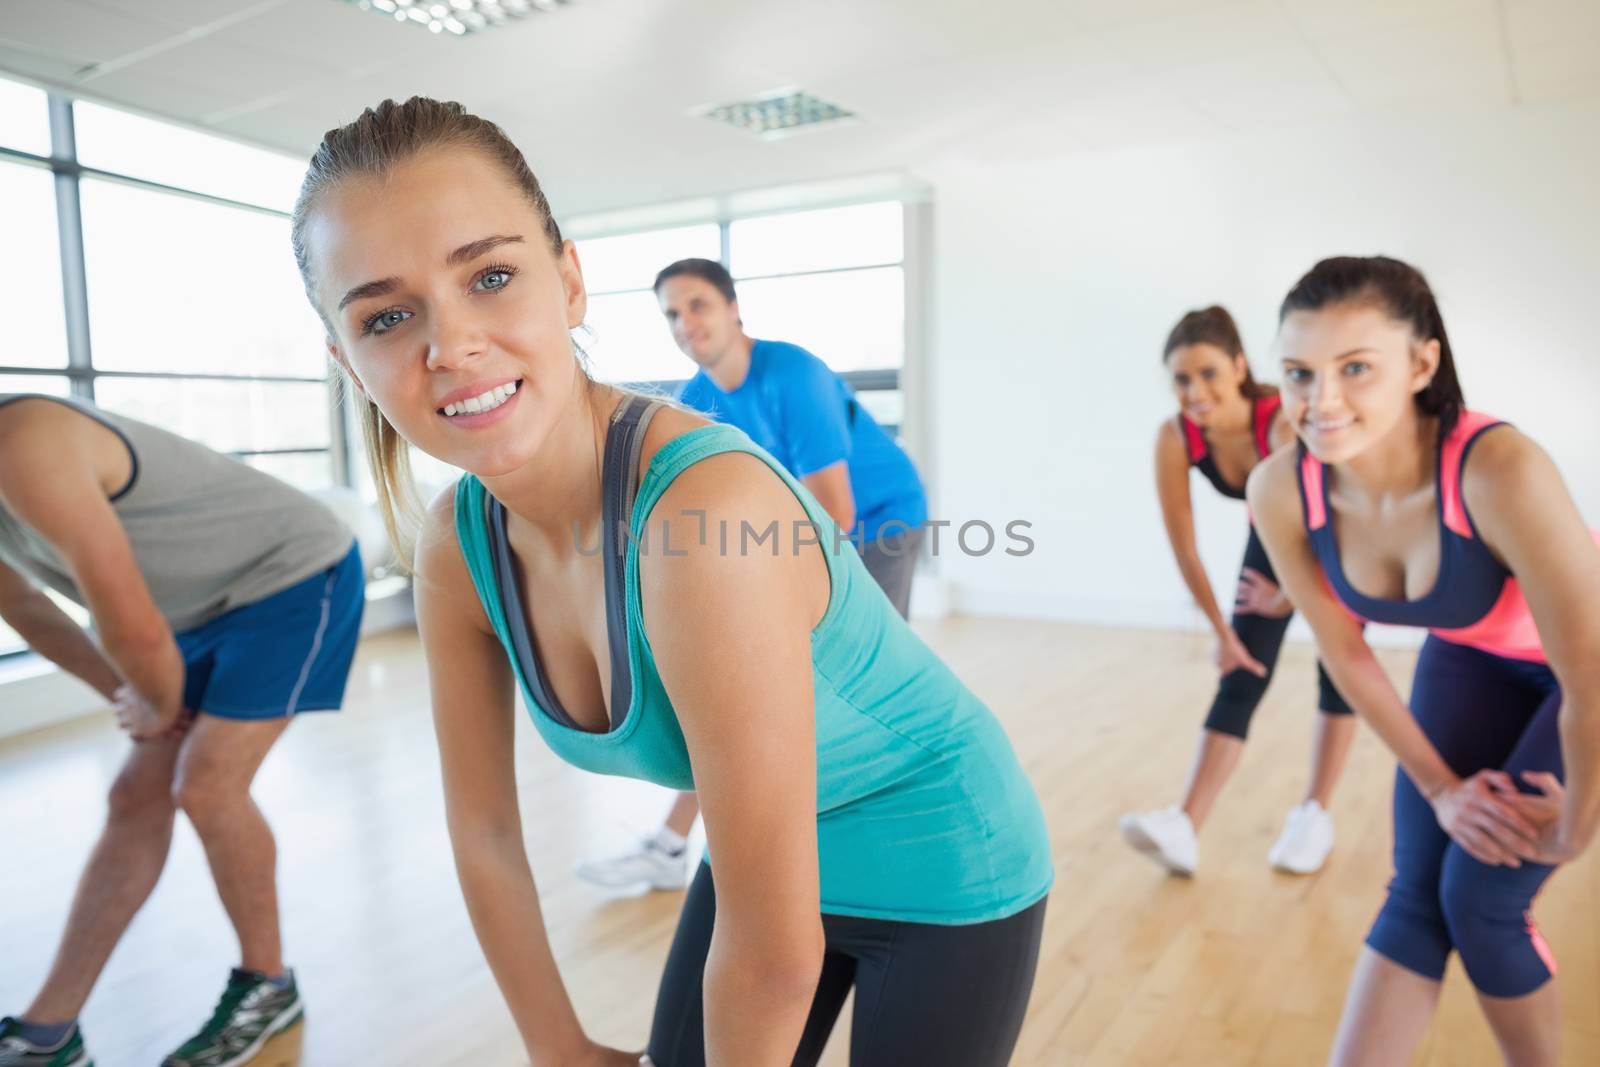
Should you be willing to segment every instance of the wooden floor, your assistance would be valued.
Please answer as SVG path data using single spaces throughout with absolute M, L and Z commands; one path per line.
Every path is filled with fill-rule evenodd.
M 1215 678 L 1200 636 L 1019 622 L 956 620 L 925 627 L 926 637 L 1002 718 L 1047 808 L 1057 872 L 1038 980 L 1016 1060 L 1022 1065 L 1321 1064 L 1331 1040 L 1349 970 L 1386 880 L 1391 760 L 1365 731 L 1334 807 L 1340 843 L 1323 874 L 1302 879 L 1270 872 L 1264 856 L 1303 785 L 1314 682 L 1308 649 L 1288 648 L 1238 775 L 1203 836 L 1201 874 L 1190 882 L 1168 878 L 1121 845 L 1114 826 L 1121 811 L 1173 801 Z M 308 1001 L 304 1067 L 494 1067 L 527 1063 L 468 925 L 446 848 L 436 758 L 415 634 L 403 632 L 372 639 L 362 649 L 347 711 L 297 722 L 265 766 L 256 793 L 279 833 L 287 950 Z M 680 895 L 605 901 L 569 873 L 578 857 L 623 847 L 664 810 L 665 794 L 650 786 L 584 775 L 555 761 L 527 728 L 519 736 L 524 811 L 547 813 L 526 831 L 556 949 L 582 1018 L 600 1040 L 641 1047 Z M 0 877 L 0 1014 L 21 1012 L 48 962 L 79 867 L 99 828 L 103 795 L 125 746 L 107 716 L 0 743 L 0 805 L 7 827 Z M 99 1067 L 152 1067 L 207 1017 L 236 951 L 194 835 L 182 825 L 165 877 L 112 960 L 83 1018 Z M 1539 918 L 1561 962 L 1567 1011 L 1566 1063 L 1600 1063 L 1600 933 L 1595 920 L 1600 868 L 1592 853 L 1557 876 L 1540 899 Z M 1492 1041 L 1459 968 L 1453 963 L 1441 1012 L 1415 1062 L 1430 1067 L 1498 1064 Z M 825 1063 L 845 1065 L 842 1022 Z M 1411 658 L 1398 653 L 1386 662 L 1404 683 Z

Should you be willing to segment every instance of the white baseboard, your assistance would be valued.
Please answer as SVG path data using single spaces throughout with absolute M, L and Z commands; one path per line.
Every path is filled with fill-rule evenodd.
M 1203 615 L 1189 603 L 1121 601 L 1109 601 L 1030 591 L 1000 590 L 970 585 L 945 583 L 942 600 L 947 613 L 983 617 L 1032 619 L 1118 627 L 1183 630 L 1203 632 L 1209 629 Z M 1366 639 L 1375 647 L 1411 649 L 1419 647 L 1427 633 L 1420 629 L 1369 625 Z M 1313 638 L 1302 617 L 1292 620 L 1287 639 L 1311 643 Z M 923 587 L 917 586 L 914 593 L 920 595 Z M 914 610 L 914 617 L 920 617 L 920 611 Z
M 0 662 L 0 740 L 105 711 L 105 700 L 90 687 L 37 656 L 29 654 Z M 400 581 L 393 589 L 378 588 L 380 595 L 368 600 L 362 624 L 362 636 L 414 625 L 415 615 L 409 586 Z

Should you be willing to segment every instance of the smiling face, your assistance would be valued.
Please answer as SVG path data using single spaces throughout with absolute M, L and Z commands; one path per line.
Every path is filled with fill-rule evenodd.
M 663 280 L 657 291 L 658 303 L 674 339 L 680 349 L 700 366 L 708 369 L 714 366 L 730 351 L 742 335 L 737 301 L 728 301 L 712 282 L 690 274 L 678 274 Z
M 381 177 L 364 175 L 345 179 L 322 195 L 307 219 L 306 242 L 315 302 L 331 331 L 329 350 L 403 438 L 433 457 L 486 478 L 507 473 L 531 461 L 559 417 L 573 405 L 581 372 L 569 334 L 585 317 L 586 297 L 577 256 L 570 241 L 557 254 L 546 237 L 545 219 L 501 167 L 478 151 L 431 149 L 400 162 Z
M 1174 394 L 1184 415 L 1203 428 L 1212 424 L 1219 414 L 1231 410 L 1244 401 L 1243 385 L 1247 377 L 1247 367 L 1243 355 L 1234 356 L 1213 344 L 1202 342 L 1175 346 L 1167 355 L 1165 361 Z
M 1284 317 L 1278 338 L 1283 368 L 1282 396 L 1285 413 L 1310 452 L 1324 464 L 1347 462 L 1390 433 L 1415 414 L 1415 395 L 1427 387 L 1440 363 L 1440 343 L 1436 340 L 1419 341 L 1409 323 L 1398 321 L 1372 303 L 1343 302 L 1315 310 L 1293 311 Z

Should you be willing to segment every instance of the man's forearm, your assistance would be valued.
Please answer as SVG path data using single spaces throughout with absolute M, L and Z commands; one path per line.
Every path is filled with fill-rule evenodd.
M 6 620 L 28 645 L 30 649 L 86 683 L 110 701 L 123 680 L 103 651 L 84 630 L 42 596 L 39 602 L 23 612 L 8 614 Z

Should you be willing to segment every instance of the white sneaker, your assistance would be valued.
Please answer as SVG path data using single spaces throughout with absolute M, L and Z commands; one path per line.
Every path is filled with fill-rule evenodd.
M 644 888 L 655 890 L 679 890 L 688 886 L 690 865 L 687 846 L 674 856 L 652 839 L 646 839 L 633 851 L 605 859 L 581 861 L 574 868 L 578 877 L 594 885 L 607 889 Z
M 1281 834 L 1269 854 L 1269 863 L 1275 868 L 1292 873 L 1303 874 L 1314 873 L 1323 866 L 1334 844 L 1334 826 L 1331 817 L 1316 800 L 1307 800 L 1290 811 Z
M 1124 840 L 1136 850 L 1162 865 L 1171 873 L 1192 877 L 1197 866 L 1198 858 L 1197 840 L 1192 822 L 1180 808 L 1173 807 L 1149 812 L 1126 814 L 1121 820 L 1120 827 Z

